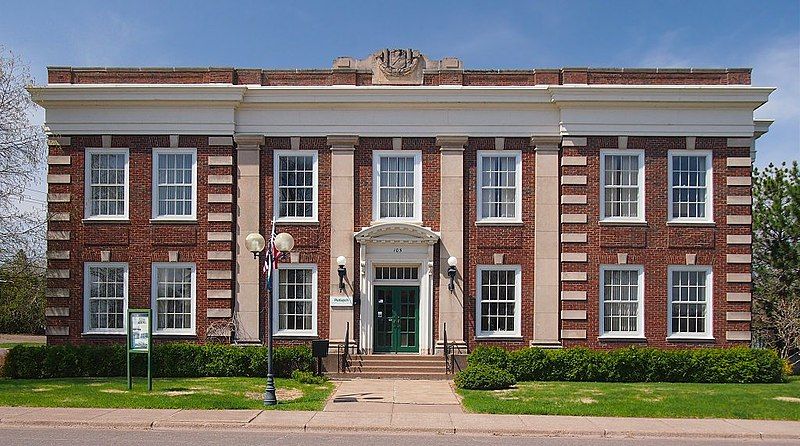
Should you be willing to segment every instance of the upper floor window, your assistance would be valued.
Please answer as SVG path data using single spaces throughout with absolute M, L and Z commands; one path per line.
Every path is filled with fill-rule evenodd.
M 124 263 L 86 263 L 84 269 L 84 333 L 124 334 L 128 295 L 128 265 Z
M 154 318 L 155 334 L 195 335 L 196 302 L 196 274 L 195 263 L 154 263 L 152 267 L 152 305 Z
M 601 178 L 601 220 L 612 221 L 644 221 L 644 151 L 603 151 L 601 154 L 600 174 Z
M 85 172 L 85 218 L 90 219 L 128 219 L 128 191 L 129 153 L 128 149 L 86 149 Z
M 476 323 L 477 337 L 517 337 L 521 335 L 521 266 L 497 265 L 478 265 L 477 270 Z
M 670 179 L 669 198 L 669 221 L 708 222 L 713 221 L 712 202 L 712 156 L 710 151 L 675 150 L 669 152 L 669 175 Z
M 274 172 L 274 202 L 276 219 L 280 221 L 316 221 L 318 202 L 317 151 L 296 151 L 275 151 Z
M 171 149 L 153 149 L 153 219 L 179 219 L 192 220 L 196 219 L 197 173 L 196 149 Z
M 710 266 L 673 266 L 668 268 L 669 304 L 668 308 L 669 336 L 673 338 L 713 338 L 711 327 L 712 303 L 712 271 Z
M 517 151 L 506 151 L 498 152 L 478 151 L 477 198 L 478 221 L 517 222 L 521 221 L 521 185 L 522 181 L 521 152 Z
M 273 310 L 277 316 L 277 323 L 273 333 L 279 335 L 313 336 L 317 334 L 317 290 L 316 265 L 310 264 L 278 264 L 277 279 L 273 285 L 275 298 Z
M 643 266 L 609 265 L 611 266 L 601 266 L 600 276 L 601 280 L 600 301 L 600 317 L 601 325 L 600 329 L 601 337 L 643 337 L 643 297 L 644 291 Z
M 373 156 L 373 220 L 408 221 L 421 222 L 422 185 L 421 152 L 391 151 L 374 151 Z

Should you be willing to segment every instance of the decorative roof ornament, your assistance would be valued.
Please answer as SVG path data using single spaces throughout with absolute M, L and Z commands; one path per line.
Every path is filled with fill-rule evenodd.
M 397 77 L 406 76 L 416 69 L 419 63 L 421 56 L 419 52 L 413 49 L 389 49 L 387 48 L 375 54 L 375 59 L 379 68 L 386 76 Z
M 463 65 L 459 59 L 452 57 L 447 57 L 440 60 L 432 60 L 416 49 L 397 49 L 385 48 L 374 53 L 364 59 L 357 59 L 350 57 L 339 57 L 334 60 L 333 70 L 351 72 L 372 72 L 371 85 L 424 85 L 424 73 L 449 72 L 463 71 Z

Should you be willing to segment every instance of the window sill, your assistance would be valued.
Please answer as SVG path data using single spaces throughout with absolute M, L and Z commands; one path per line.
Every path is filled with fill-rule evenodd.
M 391 219 L 383 219 L 381 220 L 374 220 L 370 221 L 370 226 L 374 226 L 380 224 L 402 223 L 414 225 L 421 226 L 423 225 L 422 221 L 415 220 Z
M 278 226 L 284 225 L 289 226 L 300 226 L 304 225 L 313 226 L 319 226 L 319 220 L 279 220 L 275 219 L 275 225 Z
M 649 225 L 648 221 L 634 220 L 628 220 L 630 221 L 622 220 L 601 220 L 597 223 L 601 226 L 629 226 L 644 227 L 648 227 Z
M 197 334 L 194 332 L 188 333 L 171 333 L 155 332 L 154 331 L 153 336 L 158 337 L 197 337 Z
M 157 218 L 153 219 L 149 219 L 151 224 L 196 224 L 198 223 L 197 219 L 185 219 L 163 218 Z
M 273 333 L 273 337 L 276 338 L 284 339 L 301 338 L 305 339 L 310 338 L 317 338 L 318 336 L 317 332 L 309 333 L 285 333 L 278 332 L 280 333 Z
M 715 222 L 711 221 L 667 221 L 666 226 L 683 227 L 714 227 L 716 226 Z
M 669 342 L 688 343 L 714 343 L 716 338 L 710 337 L 682 337 L 668 336 L 665 340 Z
M 130 224 L 130 220 L 127 218 L 122 219 L 102 218 L 85 218 L 81 220 L 85 224 Z
M 609 342 L 647 342 L 647 338 L 643 336 L 633 336 L 611 335 L 602 335 L 598 337 L 598 341 Z
M 102 332 L 92 331 L 90 332 L 83 332 L 82 331 L 81 336 L 125 336 L 128 334 L 125 332 Z
M 475 226 L 524 226 L 524 222 L 520 220 L 511 221 L 495 220 L 479 220 L 475 222 Z
M 474 340 L 485 341 L 523 341 L 523 337 L 520 335 L 477 335 Z

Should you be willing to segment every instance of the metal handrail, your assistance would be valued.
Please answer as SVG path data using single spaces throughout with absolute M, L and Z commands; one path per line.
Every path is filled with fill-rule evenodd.
M 446 327 L 446 322 L 443 322 L 443 342 L 445 366 L 445 373 L 448 374 L 452 373 L 453 369 L 451 366 L 451 361 L 452 355 L 450 351 L 450 346 L 448 344 L 447 332 Z
M 346 328 L 344 344 L 344 353 L 341 357 L 341 373 L 346 373 L 349 369 L 350 364 L 349 353 L 349 331 L 350 325 L 348 321 L 346 324 Z

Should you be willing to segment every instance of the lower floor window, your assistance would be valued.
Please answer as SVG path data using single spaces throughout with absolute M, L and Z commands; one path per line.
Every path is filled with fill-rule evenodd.
M 84 330 L 88 332 L 107 333 L 124 333 L 125 325 L 125 316 L 127 304 L 127 264 L 115 263 L 86 263 L 85 268 L 84 299 L 85 325 Z
M 316 335 L 316 314 L 317 302 L 316 265 L 281 264 L 277 272 L 277 279 L 274 284 L 274 294 L 277 306 L 274 310 L 277 316 L 277 321 L 275 333 L 284 334 Z
M 711 271 L 710 267 L 697 266 L 699 267 L 678 266 L 669 268 L 669 320 L 670 336 L 678 337 L 701 338 L 711 337 Z
M 615 267 L 601 267 L 601 288 L 600 292 L 601 306 L 601 335 L 610 336 L 640 336 L 643 332 L 642 310 L 643 294 L 643 268 L 639 266 Z
M 521 271 L 519 266 L 509 266 L 505 265 L 491 266 L 486 265 L 477 267 L 477 300 L 476 304 L 477 336 L 520 336 L 520 329 Z
M 155 332 L 165 334 L 194 334 L 195 324 L 195 264 L 186 264 L 166 263 L 153 265 L 153 297 L 155 312 Z

